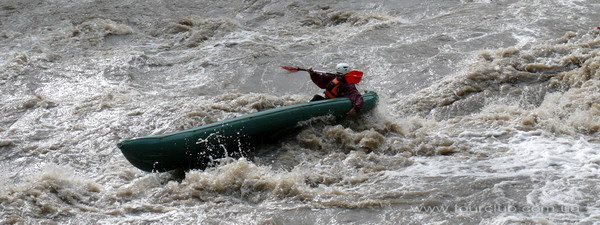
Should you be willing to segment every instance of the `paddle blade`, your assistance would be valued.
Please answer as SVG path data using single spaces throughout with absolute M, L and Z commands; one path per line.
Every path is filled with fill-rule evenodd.
M 360 82 L 362 78 L 363 74 L 363 72 L 362 71 L 358 71 L 354 70 L 345 75 L 345 78 L 348 83 L 356 84 Z
M 298 72 L 299 70 L 299 68 L 290 66 L 281 66 L 282 68 L 291 72 Z

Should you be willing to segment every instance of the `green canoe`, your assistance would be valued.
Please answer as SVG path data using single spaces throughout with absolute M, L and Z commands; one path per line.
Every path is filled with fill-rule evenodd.
M 324 100 L 304 103 L 270 109 L 247 115 L 172 133 L 142 137 L 121 141 L 118 146 L 128 161 L 139 169 L 150 172 L 163 172 L 176 169 L 205 169 L 213 160 L 229 156 L 238 156 L 252 149 L 256 144 L 268 140 L 281 131 L 295 127 L 298 122 L 305 121 L 315 117 L 330 115 L 342 118 L 351 107 L 351 101 L 347 98 L 335 98 L 337 99 Z M 375 92 L 368 92 L 363 95 L 364 103 L 361 113 L 372 110 L 377 105 L 378 97 Z

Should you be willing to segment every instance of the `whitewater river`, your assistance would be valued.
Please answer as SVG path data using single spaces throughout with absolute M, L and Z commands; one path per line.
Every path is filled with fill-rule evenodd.
M 224 0 L 220 1 L 180 0 L 133 0 L 111 1 L 77 0 L 1 0 L 0 5 L 0 224 L 15 224 L 600 224 L 600 27 L 600 3 L 596 0 L 386 0 L 360 1 Z M 116 146 L 120 140 L 181 130 L 271 108 L 304 102 L 322 91 L 312 84 L 306 72 L 289 73 L 278 66 L 291 65 L 330 71 L 342 61 L 366 73 L 358 89 L 377 91 L 381 99 L 375 111 L 337 123 L 326 119 L 304 124 L 294 132 L 246 157 L 221 159 L 215 167 L 181 173 L 148 173 L 131 166 Z

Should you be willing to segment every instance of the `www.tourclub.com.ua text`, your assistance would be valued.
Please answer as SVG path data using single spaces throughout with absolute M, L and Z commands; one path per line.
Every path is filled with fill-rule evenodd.
M 428 213 L 453 213 L 451 212 L 460 213 L 574 213 L 581 212 L 584 210 L 578 206 L 525 206 L 503 205 L 480 205 L 476 206 L 472 205 L 459 205 L 441 206 L 414 206 L 410 208 L 415 212 Z

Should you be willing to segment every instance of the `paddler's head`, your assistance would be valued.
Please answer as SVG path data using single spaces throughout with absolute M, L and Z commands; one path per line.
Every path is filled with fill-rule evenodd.
M 349 71 L 350 73 L 350 68 L 349 64 L 345 63 L 340 63 L 336 65 L 336 72 L 337 78 L 341 80 Z

